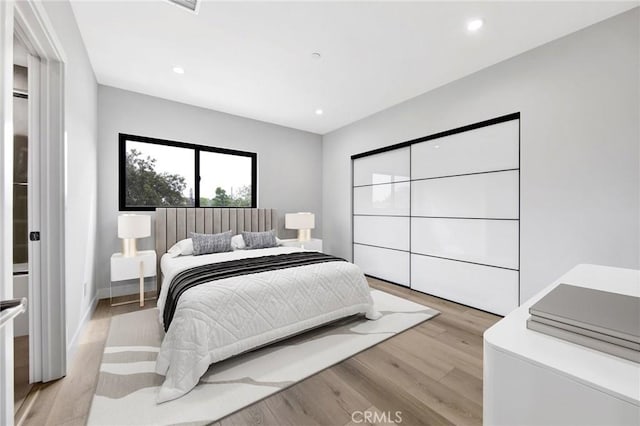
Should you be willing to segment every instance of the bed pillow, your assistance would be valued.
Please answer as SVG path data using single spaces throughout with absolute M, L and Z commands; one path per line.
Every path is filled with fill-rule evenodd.
M 238 234 L 238 235 L 233 236 L 231 240 L 231 245 L 233 250 L 242 250 L 246 248 L 246 244 L 245 243 L 242 235 Z
M 193 254 L 193 241 L 190 237 L 189 239 L 184 239 L 178 242 L 171 247 L 167 252 L 168 255 L 173 258 L 180 256 L 185 256 Z
M 278 245 L 275 234 L 274 230 L 263 232 L 242 232 L 242 236 L 245 243 L 247 249 L 255 249 L 275 247 Z
M 226 252 L 232 251 L 231 245 L 232 231 L 226 231 L 226 232 L 215 234 L 208 234 L 190 233 L 190 235 L 193 240 L 193 254 L 194 256 L 206 254 Z
M 241 250 L 246 249 L 246 245 L 244 241 L 243 236 L 240 234 L 236 234 L 238 235 L 233 236 L 231 241 L 231 245 L 233 250 Z M 282 240 L 277 237 L 275 237 L 277 246 L 281 246 L 282 244 Z

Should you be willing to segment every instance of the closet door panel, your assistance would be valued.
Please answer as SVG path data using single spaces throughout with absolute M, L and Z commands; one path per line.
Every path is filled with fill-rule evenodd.
M 365 274 L 405 286 L 409 286 L 409 276 L 410 270 L 409 253 L 395 250 L 386 249 L 354 244 L 354 263 L 360 267 Z
M 354 216 L 354 243 L 370 245 L 401 250 L 409 251 L 409 239 L 410 219 L 406 217 L 374 216 Z
M 411 252 L 446 258 L 516 269 L 519 267 L 518 256 L 518 221 L 512 220 L 442 219 L 438 218 L 412 218 L 411 227 L 412 231 L 411 246 Z
M 518 306 L 518 272 L 510 270 L 434 258 L 420 255 L 411 254 L 411 287 L 416 290 L 471 306 L 501 315 L 506 315 Z
M 356 215 L 384 215 L 409 216 L 410 204 L 409 200 L 410 192 L 410 182 L 404 183 L 397 183 L 358 187 L 353 188 L 353 213 Z
M 519 168 L 519 119 L 505 122 L 412 145 L 411 159 L 412 163 L 412 179 L 438 177 Z
M 514 171 L 501 172 L 414 181 L 411 182 L 412 216 L 485 218 L 519 219 L 519 171 Z
M 353 179 L 353 185 L 356 186 L 407 181 L 410 179 L 410 147 L 394 150 L 354 160 L 353 166 L 354 170 Z

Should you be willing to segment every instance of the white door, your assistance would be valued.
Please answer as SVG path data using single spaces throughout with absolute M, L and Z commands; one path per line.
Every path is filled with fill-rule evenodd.
M 13 67 L 14 5 L 12 1 L 1 1 L 0 6 L 0 178 L 0 253 L 0 300 L 12 299 L 13 294 L 13 225 L 12 221 L 13 175 Z M 0 329 L 0 424 L 7 425 L 13 424 L 13 326 L 11 323 Z
M 42 336 L 40 264 L 41 260 L 40 243 L 40 220 L 41 216 L 40 203 L 40 139 L 39 135 L 40 109 L 40 59 L 29 54 L 28 63 L 29 109 L 29 128 L 28 151 L 29 158 L 28 169 L 28 226 L 30 233 L 28 254 L 29 276 L 29 383 L 42 381 Z

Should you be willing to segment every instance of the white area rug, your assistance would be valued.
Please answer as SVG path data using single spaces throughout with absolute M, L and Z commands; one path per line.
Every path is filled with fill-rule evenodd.
M 156 395 L 164 377 L 154 373 L 155 363 L 163 332 L 157 320 L 158 314 L 156 308 L 117 316 L 112 319 L 101 366 L 99 379 L 88 421 L 88 425 L 160 425 L 186 423 L 207 424 L 218 420 L 300 381 L 437 315 L 439 311 L 377 290 L 371 291 L 376 307 L 383 315 L 378 321 L 370 321 L 360 317 L 352 317 L 211 366 L 194 389 L 182 398 L 156 405 Z

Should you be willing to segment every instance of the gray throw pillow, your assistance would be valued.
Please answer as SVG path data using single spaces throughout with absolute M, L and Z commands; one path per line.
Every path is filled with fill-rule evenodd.
M 193 256 L 214 253 L 228 252 L 232 251 L 231 242 L 232 232 L 231 230 L 226 232 L 215 234 L 210 234 L 190 233 L 193 243 Z
M 245 243 L 247 249 L 255 249 L 275 247 L 278 246 L 274 230 L 263 232 L 242 232 L 242 236 Z

